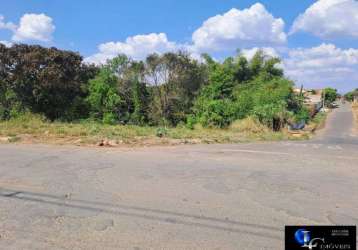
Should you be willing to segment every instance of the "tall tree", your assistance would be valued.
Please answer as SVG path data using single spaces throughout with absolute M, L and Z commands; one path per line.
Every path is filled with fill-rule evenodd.
M 40 46 L 28 45 L 14 45 L 7 49 L 5 67 L 7 71 L 7 76 L 5 81 L 8 83 L 9 87 L 16 95 L 23 106 L 36 113 L 42 113 L 52 120 L 60 118 L 66 114 L 68 108 L 74 104 L 74 100 L 83 93 L 83 85 L 87 83 L 88 79 L 93 78 L 96 72 L 96 68 L 82 63 L 82 58 L 79 54 L 72 52 L 59 50 L 55 48 L 45 48 Z
M 117 77 L 114 75 L 109 67 L 103 67 L 98 74 L 94 79 L 90 80 L 89 87 L 89 94 L 87 100 L 90 106 L 90 110 L 91 114 L 94 118 L 102 120 L 105 123 L 113 124 L 117 122 L 120 115 L 120 110 L 119 108 L 122 101 L 120 97 L 117 92 Z
M 151 86 L 152 99 L 151 106 L 151 118 L 154 123 L 168 122 L 173 125 L 185 120 L 188 113 L 191 112 L 191 108 L 194 100 L 197 95 L 200 88 L 205 83 L 204 70 L 198 62 L 190 58 L 190 56 L 182 52 L 177 53 L 166 53 L 161 56 L 153 54 L 146 58 L 146 77 L 147 85 Z

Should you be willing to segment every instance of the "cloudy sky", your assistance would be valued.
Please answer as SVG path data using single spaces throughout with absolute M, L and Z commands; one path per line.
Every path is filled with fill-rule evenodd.
M 0 8 L 0 42 L 8 46 L 14 43 L 40 44 L 44 46 L 54 46 L 64 49 L 79 51 L 88 62 L 100 63 L 120 53 L 124 53 L 135 59 L 142 59 L 149 53 L 160 53 L 182 49 L 191 52 L 194 58 L 204 52 L 212 55 L 219 60 L 226 56 L 233 55 L 238 48 L 250 58 L 258 48 L 265 50 L 267 54 L 281 57 L 286 74 L 299 85 L 303 84 L 307 88 L 317 88 L 323 86 L 335 87 L 342 92 L 358 87 L 358 0 L 264 0 L 260 1 L 240 0 L 197 0 L 193 1 L 183 0 L 100 0 L 2 0 Z

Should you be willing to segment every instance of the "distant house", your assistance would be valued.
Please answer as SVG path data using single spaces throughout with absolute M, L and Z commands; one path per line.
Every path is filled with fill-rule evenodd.
M 313 89 L 309 90 L 297 88 L 296 87 L 293 91 L 298 94 L 302 92 L 302 93 L 304 97 L 304 104 L 309 108 L 311 116 L 314 116 L 317 112 L 321 111 L 320 110 L 323 106 L 322 94 L 322 90 L 320 89 Z
M 293 92 L 297 94 L 300 94 L 301 92 L 301 88 L 293 88 Z M 302 90 L 303 95 L 306 91 L 305 89 L 302 89 Z

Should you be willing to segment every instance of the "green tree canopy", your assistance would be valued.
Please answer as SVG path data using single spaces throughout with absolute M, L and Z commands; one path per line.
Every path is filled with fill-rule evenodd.
M 332 88 L 324 88 L 322 94 L 322 99 L 323 97 L 325 101 L 325 105 L 330 105 L 337 99 L 338 95 L 337 90 Z

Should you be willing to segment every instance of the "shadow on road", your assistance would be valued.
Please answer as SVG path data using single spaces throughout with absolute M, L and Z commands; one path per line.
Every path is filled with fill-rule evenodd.
M 229 232 L 254 235 L 260 237 L 282 240 L 283 230 L 274 227 L 241 222 L 227 219 L 223 219 L 198 215 L 193 215 L 184 213 L 132 206 L 124 205 L 117 205 L 108 203 L 89 201 L 77 199 L 66 198 L 66 196 L 61 196 L 18 190 L 9 189 L 0 187 L 0 197 L 8 199 L 13 199 L 62 207 L 73 209 L 77 209 L 120 216 L 125 216 L 174 224 L 179 224 L 189 226 L 205 228 Z M 69 215 L 71 212 L 69 209 Z

